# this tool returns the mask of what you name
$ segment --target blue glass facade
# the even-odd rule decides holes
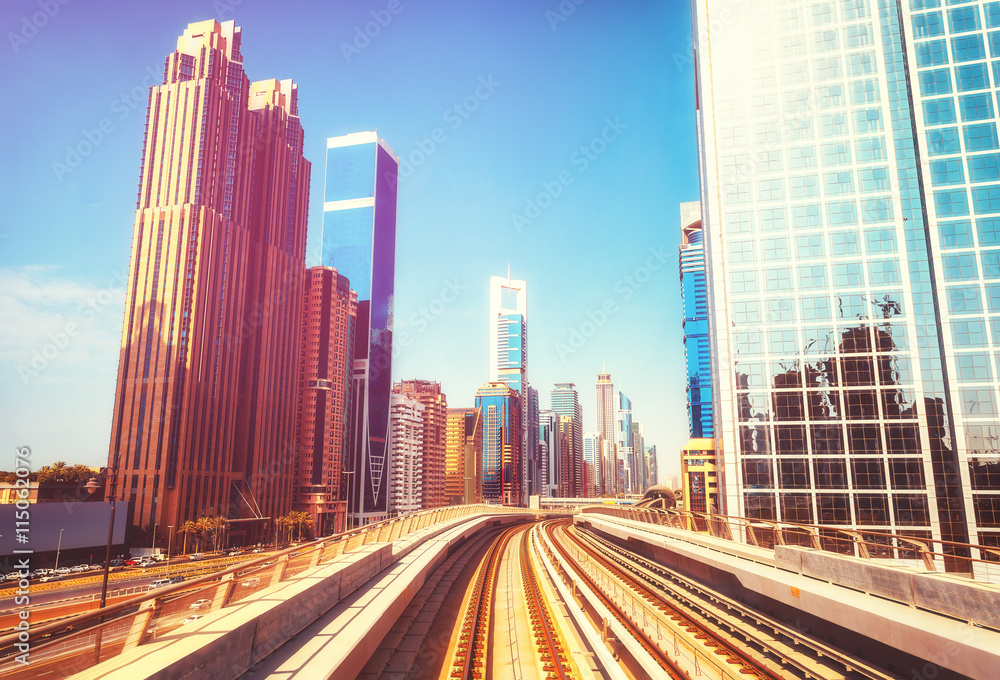
[[[477,391],[475,405],[482,413],[482,450],[479,471],[481,475],[482,502],[509,505],[521,505],[523,469],[521,413],[522,407],[520,395],[504,382],[492,382],[484,385]]]
[[[355,336],[349,459],[344,467],[351,475],[350,513],[362,524],[384,518],[388,512],[387,444],[389,429],[393,319],[394,273],[398,161],[388,147],[373,133],[360,133],[328,140],[321,258],[324,265],[336,267],[358,293],[357,330]]]
[[[711,378],[712,373],[710,344],[708,324],[708,300],[706,282],[706,267],[699,204],[695,202],[682,205],[682,241],[679,253],[681,290],[684,315],[683,326],[686,368],[686,385],[689,422],[689,437],[694,438],[714,438]]]

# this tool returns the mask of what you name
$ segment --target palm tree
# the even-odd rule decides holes
[[[182,525],[178,532],[184,534],[184,540],[182,554],[186,554],[187,550],[186,551],[187,541],[189,536],[195,537],[201,532],[196,522],[189,520]]]
[[[293,528],[297,530],[298,536],[297,540],[301,540],[302,528],[311,528],[312,524],[312,518],[311,514],[305,511],[291,511],[287,516],[289,528]]]
[[[216,543],[216,550],[220,549],[219,546],[218,536],[222,535],[222,548],[225,549],[225,532],[228,528],[228,519],[223,516],[219,516],[213,519],[216,529],[217,536]]]

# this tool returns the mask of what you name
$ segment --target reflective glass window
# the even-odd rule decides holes
[[[984,155],[972,156],[968,158],[969,176],[970,182],[975,183],[1000,179],[1000,154],[986,154]]]
[[[955,248],[973,246],[972,229],[970,221],[966,220],[956,220],[958,221],[940,222],[939,227],[940,240],[942,248]]]
[[[963,122],[990,119],[993,117],[992,96],[986,92],[982,94],[966,95],[959,97],[959,108]]]
[[[923,106],[925,122],[928,125],[950,124],[956,122],[957,119],[953,100],[950,98],[925,102]]]
[[[982,89],[989,87],[989,79],[986,64],[973,64],[956,68],[956,82],[958,91],[966,91]]]
[[[955,62],[959,62],[972,61],[985,58],[986,55],[982,36],[977,34],[952,38],[951,42],[953,58]],[[931,58],[939,58],[934,50],[932,50]],[[920,48],[918,45],[918,59],[920,52]]]
[[[993,150],[999,148],[996,127],[995,123],[985,123],[987,124],[972,125],[964,127],[964,134],[967,152],[986,150]],[[945,140],[942,140],[942,148],[946,147],[949,143]],[[957,142],[954,149],[957,151]]]
[[[914,15],[912,20],[914,35],[917,38],[923,38],[939,36],[944,34],[944,27],[941,12],[930,12],[924,14]]]
[[[931,172],[932,184],[936,186],[954,184],[963,184],[965,179],[961,159],[955,158],[936,161],[931,162]]]
[[[952,33],[959,33],[979,30],[981,27],[978,7],[974,6],[951,9],[948,12],[948,16],[950,31]]]
[[[936,40],[918,44],[916,50],[917,66],[922,67],[946,64],[948,61],[947,49],[944,40]]]
[[[928,141],[930,155],[936,155],[956,153],[960,151],[958,132],[957,128],[943,128],[945,129],[933,130],[926,132]]]
[[[959,190],[945,191],[938,191],[934,193],[935,205],[938,214],[942,216],[964,216],[969,214],[969,210],[966,192],[963,188]]]
[[[977,214],[981,213],[1000,212],[1000,185],[990,185],[992,186],[976,187],[972,188],[974,209]]]

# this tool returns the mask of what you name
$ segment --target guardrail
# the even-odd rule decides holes
[[[55,675],[62,677],[88,669],[119,654],[174,630],[208,613],[236,603],[256,592],[371,543],[391,542],[436,524],[474,515],[519,513],[536,514],[539,510],[488,505],[448,506],[409,514],[296,546],[187,581],[163,587],[117,604],[0,637],[0,678],[31,679],[38,677],[47,669],[57,669]],[[21,664],[15,657],[29,653],[30,665]]]
[[[584,513],[607,515],[705,534],[718,538],[770,549],[777,545],[794,545],[867,559],[893,561],[908,566],[919,565],[929,572],[942,571],[963,575],[976,580],[1000,584],[1000,547],[960,543],[934,539],[929,532],[899,530],[895,534],[863,529],[756,519],[677,509],[655,509],[593,506],[583,508]]]

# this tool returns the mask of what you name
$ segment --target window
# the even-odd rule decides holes
[[[935,204],[938,215],[943,216],[964,216],[969,214],[966,191],[963,189],[950,191],[938,191],[934,193]]]
[[[754,250],[752,241],[735,241],[730,243],[730,261],[733,263],[752,263],[754,260]]]
[[[974,313],[982,313],[983,309],[978,286],[960,286],[948,288],[949,313],[956,315]]]
[[[766,289],[771,292],[787,291],[791,289],[791,274],[789,269],[785,268],[769,269],[765,273]]]
[[[956,153],[960,152],[958,137],[958,132],[956,128],[944,128],[944,129],[928,131],[927,135],[930,155],[938,155]]]
[[[868,229],[866,235],[866,239],[867,249],[869,254],[884,254],[896,252],[896,246],[894,230],[886,228]]]
[[[981,264],[984,279],[990,280],[1000,278],[1000,251],[995,250],[983,251],[981,257]]]
[[[885,488],[885,483],[883,465],[881,459],[871,458],[856,458],[851,460],[852,475],[855,488],[864,489],[880,489]]]
[[[759,182],[759,199],[762,201],[773,201],[783,199],[783,192],[782,181],[779,179],[774,179],[770,180],[763,180]]]
[[[844,106],[845,104],[844,89],[842,85],[832,85],[828,86],[817,87],[816,91],[819,107],[825,109]]]
[[[852,225],[857,224],[856,206],[854,202],[833,202],[827,204],[828,222],[830,226]]]
[[[883,129],[883,125],[879,109],[869,109],[855,112],[855,131],[859,134],[881,131]]]
[[[789,150],[789,164],[791,169],[811,168],[816,167],[815,149],[812,147],[800,147],[798,148],[793,148]]]
[[[923,111],[926,125],[931,125],[948,124],[956,122],[956,117],[953,99],[949,98],[930,101],[923,104]]]
[[[928,96],[938,94],[950,94],[952,90],[951,74],[949,69],[939,69],[920,72],[919,79],[921,95]]]
[[[817,81],[823,81],[838,78],[841,76],[840,57],[832,57],[834,58],[820,59],[816,60],[815,65],[815,75]]]
[[[923,38],[939,36],[944,34],[944,29],[941,12],[931,12],[926,14],[913,16],[913,29],[915,38]]]
[[[843,19],[846,21],[868,17],[868,4],[866,0],[842,0]]]
[[[888,168],[883,167],[861,169],[859,173],[861,186],[861,191],[865,193],[889,191]],[[958,167],[961,168],[960,162]]]
[[[979,30],[981,27],[979,18],[978,7],[972,6],[952,9],[948,11],[949,24],[951,33],[959,33]]]
[[[844,29],[846,44],[848,48],[865,46],[873,43],[870,26],[866,24],[849,26]]]
[[[975,64],[956,68],[956,81],[958,91],[965,91],[981,89],[989,87],[989,80],[987,72],[987,68],[985,64]]]
[[[818,181],[815,175],[800,177],[794,177],[791,181],[791,194],[793,198],[799,198],[812,197],[817,195],[818,187],[817,188]]]
[[[728,214],[726,219],[727,229],[728,233],[749,233],[751,230],[751,213],[747,212],[736,212]]]
[[[821,124],[821,136],[826,137],[842,135],[846,134],[846,120],[844,114],[834,114],[821,116],[820,122]]]
[[[726,204],[741,204],[748,203],[750,199],[750,185],[746,182],[734,182],[726,185]]]
[[[939,225],[940,240],[942,248],[952,248],[969,247],[973,245],[970,220],[958,220],[958,221],[942,222]]]
[[[851,231],[839,232],[831,234],[831,242],[834,256],[855,254],[859,252],[858,236],[857,232]]]
[[[802,296],[802,313],[803,319],[809,320],[830,319],[829,301],[826,297],[818,296]]]
[[[822,236],[817,235],[810,235],[806,236],[798,236],[796,239],[796,245],[797,255],[800,259],[804,259],[816,257],[822,257],[824,253]]]
[[[874,54],[871,52],[856,54],[852,54],[848,56],[848,71],[851,76],[867,75],[874,72]]]
[[[970,181],[974,183],[989,181],[994,181],[1000,179],[1000,155],[996,154],[988,154],[968,158],[969,175]]]
[[[845,287],[856,287],[863,284],[860,263],[849,262],[847,263],[839,263],[834,265],[834,280],[835,284],[838,288]]]
[[[872,286],[899,283],[901,278],[900,273],[900,266],[898,260],[880,260],[869,262],[869,274]]]
[[[999,148],[995,123],[985,123],[987,124],[972,125],[964,127],[964,132],[966,147],[967,151],[972,152],[982,150],[993,150]]]
[[[825,190],[827,195],[838,195],[853,192],[854,188],[853,183],[853,176],[851,172],[847,171],[843,172],[824,173],[824,178]]]
[[[806,205],[802,206],[795,206],[793,209],[793,226],[796,228],[805,228],[818,227],[821,225],[820,214],[818,205]]]
[[[849,143],[841,142],[831,143],[822,145],[822,161],[824,166],[832,166],[848,164],[851,160],[850,155],[850,148]]]
[[[776,208],[774,209],[766,209],[760,211],[761,225],[762,230],[767,231],[785,230],[785,208]]]
[[[820,265],[800,265],[798,269],[799,273],[800,287],[807,289],[823,288],[826,284],[826,271],[824,266]]]
[[[813,122],[810,117],[809,119],[790,119],[785,122],[786,139],[791,141],[798,140],[805,140],[813,137],[812,128]]]
[[[983,213],[1000,212],[1000,185],[991,185],[993,186],[977,187],[972,188],[974,209],[977,214]]]
[[[1000,30],[989,34],[987,38],[989,45],[990,55],[995,58],[995,57],[1000,56]]]
[[[934,186],[964,183],[964,174],[961,160],[957,158],[944,160],[934,161],[930,163],[932,182]]]
[[[756,288],[755,275],[753,271],[738,271],[733,273],[731,280],[732,282],[732,291],[734,294],[745,293],[752,293],[756,292]]]
[[[755,125],[755,140],[758,145],[773,145],[778,143],[778,124],[773,123],[763,123]]]
[[[879,102],[880,96],[877,81],[873,80],[861,80],[852,82],[852,103],[855,105]]]
[[[946,64],[948,60],[946,45],[944,39],[917,44],[917,66],[921,67]]]
[[[862,208],[865,224],[875,224],[888,221],[892,219],[892,201],[888,198],[878,198],[874,199],[864,199],[862,202]]]
[[[978,277],[975,256],[971,254],[944,255],[945,275],[945,280],[972,280]]]
[[[780,151],[762,151],[757,153],[757,166],[760,171],[764,172],[777,171],[781,169],[780,158]]]
[[[758,303],[755,301],[736,301],[732,303],[733,313],[733,319],[735,323],[743,324],[746,323],[757,323],[759,319]]]
[[[994,416],[997,415],[996,403],[992,388],[965,388],[961,390],[962,398],[962,407],[966,415]]]
[[[954,38],[952,40],[952,51],[954,62],[960,62],[971,61],[985,58],[986,55],[982,35],[970,35]],[[920,49],[918,46],[918,59]]]
[[[881,160],[886,157],[885,152],[884,140],[882,138],[858,139],[858,161],[863,162]]]
[[[988,355],[984,353],[963,353],[957,355],[955,358],[960,380],[964,382],[986,382],[991,380],[991,374],[990,363]]]
[[[822,489],[834,489],[846,487],[846,470],[845,461],[841,459],[814,458],[813,462],[816,487]]]
[[[959,106],[963,122],[989,119],[993,117],[992,99],[990,94],[984,93],[985,94],[968,95],[959,97]]]
[[[763,247],[764,259],[767,261],[784,261],[788,259],[788,243],[786,238],[782,237],[778,238],[768,238],[763,240]]]
[[[986,3],[984,7],[985,19],[985,23],[988,28],[1000,26],[1000,3],[996,2]]]

